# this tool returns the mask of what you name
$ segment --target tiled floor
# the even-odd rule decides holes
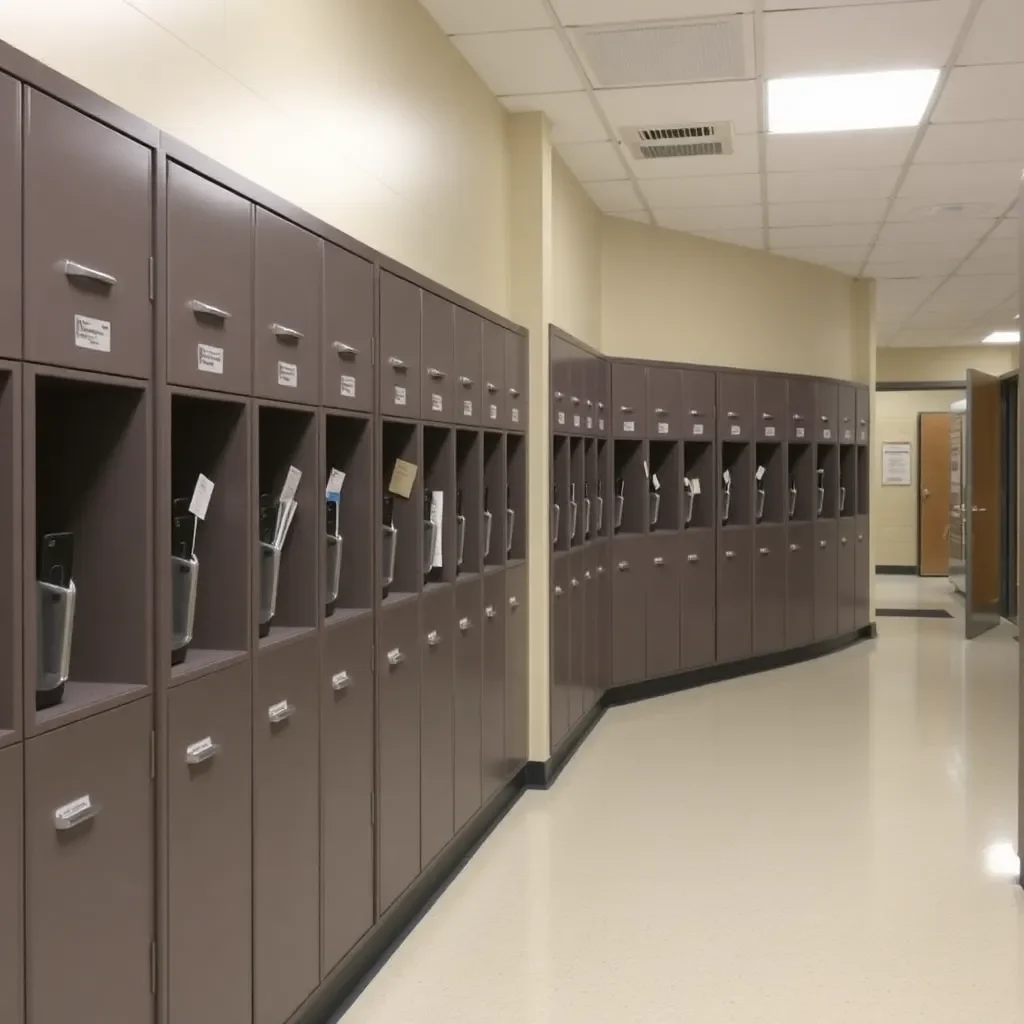
[[[986,855],[1017,836],[1017,645],[1008,625],[973,642],[964,642],[962,616],[944,581],[882,578],[877,603],[951,607],[953,620],[880,620],[878,639],[823,660],[609,711],[550,792],[527,792],[345,1017],[345,1024],[1015,1024],[1024,1021],[1023,897],[1016,885],[986,869]]]

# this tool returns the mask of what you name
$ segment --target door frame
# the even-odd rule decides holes
[[[1001,493],[1003,509],[1002,524],[1001,592],[1002,616],[1017,623],[1017,586],[1018,564],[1017,524],[1018,508],[1018,442],[1017,435],[1019,410],[1018,371],[1011,371],[1001,377],[1002,423],[1002,470]]]

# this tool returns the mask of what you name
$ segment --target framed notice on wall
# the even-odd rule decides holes
[[[912,471],[911,462],[912,444],[908,442],[883,442],[881,463],[882,477],[881,482],[883,486],[910,486],[912,482]]]

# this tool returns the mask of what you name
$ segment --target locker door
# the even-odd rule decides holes
[[[677,534],[667,534],[662,536],[652,535],[646,538],[647,563],[646,630],[646,678],[657,678],[678,673],[680,666],[680,631],[681,607],[679,546]]]
[[[197,1021],[210,1018],[230,1024],[249,1024],[252,1019],[252,778],[251,665],[247,662],[169,690],[168,699],[167,777],[168,781],[168,968],[169,1014],[172,1021]]]
[[[757,378],[751,374],[729,373],[718,373],[718,432],[720,439],[740,441],[753,439],[754,427],[753,423],[756,411],[756,399],[755,386]]]
[[[570,395],[571,379],[570,347],[559,338],[555,337],[551,339],[550,369],[551,383],[551,422],[552,430],[557,433],[568,433],[571,421],[569,417],[571,405]]]
[[[339,247],[325,243],[325,329],[322,347],[323,404],[330,407],[356,411],[372,411],[373,404],[374,269],[371,263]]]
[[[0,317],[6,328],[0,337],[0,358],[20,359],[22,355],[22,171],[21,86],[7,75],[0,75]]]
[[[870,391],[865,388],[857,388],[855,402],[856,410],[857,444],[867,444],[869,439],[870,425]]]
[[[10,746],[0,751],[0,1019],[11,1024],[23,1024],[23,987],[23,752],[21,746]]]
[[[571,627],[569,585],[569,557],[565,555],[554,559],[552,570],[551,628],[552,660],[550,703],[550,717],[551,749],[555,750],[569,729],[569,691],[571,683]]]
[[[484,383],[482,398],[484,403],[483,418],[485,426],[500,430],[506,422],[506,387],[505,380],[506,366],[505,329],[486,319],[483,323],[482,338],[482,364]]]
[[[683,425],[683,419],[681,414],[682,400],[682,378],[680,370],[670,367],[650,367],[647,374],[647,437],[655,439],[672,439],[680,437]]]
[[[456,380],[454,390],[456,419],[463,424],[478,424],[482,422],[481,390],[482,366],[482,321],[477,315],[459,307],[455,307],[455,368]]]
[[[869,544],[869,516],[859,516],[856,521],[855,590],[856,609],[855,620],[855,628],[866,626],[870,620],[870,594],[871,572]]]
[[[856,591],[857,577],[857,536],[856,521],[852,519],[840,521],[838,531],[839,535],[838,558],[838,601],[837,630],[840,635],[854,631],[857,609]]]
[[[515,332],[505,330],[506,371],[505,376],[507,429],[515,431],[525,431],[527,426],[528,394],[529,379],[527,341]]]
[[[716,374],[712,371],[694,370],[687,368],[682,371],[682,427],[681,436],[686,439],[713,439],[715,435],[716,413]]]
[[[252,388],[253,358],[252,312],[253,292],[253,206],[248,200],[169,161],[167,189],[167,376],[169,383],[248,395]]]
[[[25,741],[26,1019],[34,1024],[62,1024],[70,1020],[111,1021],[151,1022],[155,1017],[150,983],[150,948],[154,935],[153,902],[153,800],[150,774],[151,700],[145,698]]]
[[[756,378],[756,388],[757,406],[755,424],[755,437],[759,440],[782,440],[787,437],[788,425],[788,383],[786,377],[762,375]]]
[[[484,614],[483,667],[481,701],[483,781],[482,798],[485,803],[504,782],[505,740],[505,680],[506,662],[505,629],[505,570],[486,572],[484,580]]]
[[[753,648],[752,626],[753,602],[752,531],[748,529],[722,530],[718,542],[719,554],[716,632],[717,640],[717,658],[719,662],[739,660],[750,656]]]
[[[647,369],[644,365],[615,362],[612,366],[612,400],[613,404],[612,431],[614,437],[627,439],[643,437],[647,420]]]
[[[417,286],[382,270],[379,283],[380,295],[380,410],[382,414],[418,419],[420,411],[421,292]]]
[[[598,436],[607,437],[610,431],[611,391],[611,366],[606,360],[600,359],[598,368],[595,372],[595,432]]]
[[[422,333],[421,372],[422,386],[420,406],[423,419],[438,422],[451,422],[455,420],[453,405],[454,397],[453,380],[455,367],[454,308],[451,303],[428,292],[422,292]]]
[[[716,656],[716,564],[715,531],[711,529],[685,531],[681,539],[681,606],[680,647],[681,669],[687,670],[715,663]]]
[[[839,387],[838,412],[838,439],[841,444],[854,444],[857,439],[857,389],[852,385],[842,383]]]
[[[824,443],[834,443],[838,441],[839,389],[837,383],[825,382],[818,382],[815,387],[816,392],[815,427],[814,436],[817,441]]]
[[[254,1024],[281,1024],[316,987],[320,980],[319,731],[319,650],[315,637],[289,645],[272,647],[258,655],[253,705],[254,811]]]
[[[598,699],[612,684],[612,606],[611,585],[612,577],[610,561],[611,542],[603,539],[596,547],[595,584],[597,596],[594,605],[592,619],[594,626],[595,646],[598,652],[597,674],[596,678]]]
[[[601,651],[600,638],[600,621],[597,609],[599,583],[596,571],[599,553],[595,544],[589,543],[583,552],[583,606],[582,613],[584,617],[583,630],[584,637],[583,658],[583,708],[584,714],[590,710],[599,698],[601,690],[599,682]]]
[[[482,797],[481,710],[481,689],[483,646],[482,597],[482,581],[478,578],[458,581],[455,590],[456,614],[455,653],[454,747],[454,827],[456,832],[480,809]]]
[[[785,646],[787,583],[787,572],[786,526],[782,526],[758,527],[755,532],[754,579],[754,630],[753,653],[758,654],[767,653],[781,649]]]
[[[588,639],[586,633],[585,585],[584,568],[584,554],[580,549],[570,553],[569,578],[571,651],[570,661],[569,720],[570,729],[579,721],[584,712],[585,660],[585,650]]]
[[[817,424],[815,420],[816,400],[816,387],[812,380],[805,378],[791,378],[789,382],[788,440],[800,442],[810,442],[818,437]]]
[[[787,561],[786,648],[795,648],[807,645],[814,641],[815,623],[815,562],[814,525],[810,523],[791,523],[788,528]]]
[[[450,586],[423,598],[421,636],[421,868],[425,868],[450,840],[454,832],[454,760],[453,711],[454,689],[454,596]]]
[[[506,778],[512,778],[529,759],[529,687],[528,624],[529,616],[526,566],[522,565],[506,571],[507,622],[506,629],[507,655],[506,684]]]
[[[814,622],[814,637],[816,641],[833,638],[838,633],[838,553],[837,549],[838,523],[834,521],[820,521],[814,524],[815,547]]]
[[[374,764],[373,616],[367,614],[323,633],[320,684],[320,782],[322,885],[322,933],[321,978],[331,970],[373,924],[373,836],[371,816]]]
[[[646,597],[648,574],[645,536],[616,537],[612,543],[611,555],[612,593],[612,685],[616,686],[646,679]]]
[[[150,260],[153,254],[153,151],[33,89],[26,90],[24,137],[24,355],[27,360],[139,377],[152,375],[152,307],[150,299]]]
[[[378,772],[377,856],[378,860],[378,914],[383,914],[416,877],[420,866],[420,706],[419,603],[412,599],[381,612],[377,650]]]

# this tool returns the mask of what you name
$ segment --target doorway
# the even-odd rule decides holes
[[[1003,447],[1002,478],[1003,511],[1002,518],[1003,535],[1002,540],[1002,615],[1016,624],[1017,618],[1018,567],[1017,533],[1018,523],[1018,466],[1017,462],[1018,374],[1014,372],[1001,378]]]
[[[949,507],[948,496],[950,485],[950,414],[945,412],[920,412],[918,420],[919,486],[918,547],[918,566],[920,576],[946,576],[949,569]]]

